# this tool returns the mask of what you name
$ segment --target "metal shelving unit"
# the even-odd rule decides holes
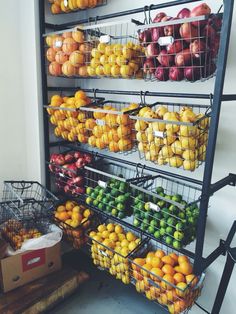
[[[150,96],[175,98],[207,100],[211,101],[211,121],[209,129],[209,137],[206,154],[206,158],[203,177],[201,181],[184,176],[176,174],[160,169],[143,165],[146,170],[163,175],[183,180],[197,184],[201,188],[200,210],[196,240],[196,246],[194,252],[190,252],[183,250],[182,252],[194,258],[194,270],[197,275],[201,274],[216,258],[229,252],[227,262],[232,273],[235,250],[229,248],[235,232],[235,223],[232,228],[228,238],[226,241],[221,240],[218,248],[205,258],[203,254],[206,224],[210,197],[219,190],[228,185],[236,186],[236,174],[230,174],[216,183],[212,183],[212,176],[219,122],[222,102],[232,101],[236,100],[236,94],[224,94],[223,91],[228,53],[233,12],[234,0],[225,0],[224,4],[223,21],[218,59],[218,65],[213,94],[168,93],[154,92],[141,92],[142,96]],[[86,20],[75,20],[61,24],[50,24],[45,21],[45,12],[44,1],[39,1],[41,48],[42,89],[43,97],[43,105],[48,105],[48,92],[59,91],[74,93],[78,88],[72,87],[53,87],[48,85],[45,60],[44,43],[43,35],[49,30],[55,32],[67,29],[71,29],[74,25],[105,20],[112,18],[121,17],[154,10],[201,1],[201,0],[178,0],[165,3],[143,7],[131,10],[100,16]],[[49,138],[49,123],[47,114],[44,110],[44,130],[45,152],[45,160],[48,161],[49,157],[50,148],[62,145],[76,149],[81,146],[62,141],[50,143]],[[230,274],[227,278],[223,277],[212,313],[219,313],[225,291],[230,278]],[[133,91],[105,90],[98,90],[84,89],[85,92],[94,92],[97,94],[107,94],[139,96],[140,92]],[[50,174],[46,166],[46,185],[50,190]],[[124,164],[135,166],[136,164],[126,160],[122,160]],[[101,158],[106,158],[107,156],[101,153],[93,153]],[[109,157],[109,159],[116,161],[121,161],[116,157]]]

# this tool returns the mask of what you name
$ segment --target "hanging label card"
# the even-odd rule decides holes
[[[154,131],[154,133],[153,133],[155,137],[157,137],[164,138],[165,137],[164,132],[160,131]]]
[[[174,43],[174,38],[171,36],[167,36],[163,37],[160,37],[158,40],[158,44],[161,46],[166,46],[170,44]]]
[[[149,202],[149,207],[150,209],[155,211],[158,212],[161,210],[159,206],[151,202]]]
[[[61,48],[63,43],[61,42],[63,41],[58,40],[60,41],[56,41],[55,44],[56,49],[57,48]]]
[[[67,7],[68,7],[68,0],[64,0],[64,6]]]
[[[101,119],[96,119],[96,124],[100,126],[104,126],[105,125],[105,121]]]
[[[61,177],[65,177],[65,175],[63,173],[59,172],[59,176]]]
[[[102,37],[101,35],[99,39],[100,43],[109,43],[110,41],[110,36],[108,35],[103,35]]]
[[[99,179],[98,184],[100,187],[105,189],[107,187],[107,183],[103,181],[100,180]]]
[[[101,250],[98,250],[100,254],[106,257],[108,257],[108,254],[105,252]]]

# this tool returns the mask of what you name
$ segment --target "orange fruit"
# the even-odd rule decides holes
[[[168,256],[164,256],[161,260],[164,264],[167,264],[173,266],[175,265],[175,260],[171,258],[171,257],[167,255]]]
[[[180,313],[186,308],[186,304],[184,300],[179,300],[174,303],[175,314]]]
[[[161,268],[163,265],[163,263],[160,258],[156,257],[153,257],[151,260],[151,265],[152,263],[153,268]]]
[[[120,139],[118,143],[118,148],[119,146],[120,151],[128,151],[132,149],[132,141],[128,139]]]
[[[117,151],[118,153],[120,149],[119,148],[118,142],[117,144],[115,141],[111,141],[109,144],[109,149],[110,151],[116,153]]]
[[[160,294],[160,295],[157,300],[158,300],[158,302],[162,305],[167,305],[168,301],[167,296],[165,293],[164,293]]]
[[[189,286],[190,283],[191,287],[193,287],[198,283],[198,279],[195,275],[191,274],[189,275],[187,275],[186,278],[185,276],[186,282]]]
[[[188,257],[184,255],[182,255],[178,257],[178,263],[181,264],[183,262],[188,262],[189,263],[190,262]]]
[[[119,138],[121,139],[122,138],[126,138],[130,136],[131,136],[132,131],[131,130],[129,127],[122,125],[120,125],[117,129],[117,133]]]
[[[97,138],[93,135],[94,136],[90,136],[88,139],[88,144],[93,147],[96,147],[96,140]]]
[[[166,293],[166,294],[168,301],[173,302],[177,300],[178,298],[178,297],[175,290],[168,290]]]
[[[135,270],[133,270],[133,277],[138,281],[144,280],[143,279],[143,275],[139,274],[141,273]]]
[[[62,68],[62,73],[66,76],[70,77],[71,76],[75,76],[77,73],[76,68],[69,62],[71,61],[65,61],[67,62],[63,63]]]
[[[155,252],[155,256],[161,258],[163,258],[165,255],[164,251],[160,250],[158,250]]]
[[[116,126],[117,125],[116,118],[117,120],[117,115],[115,114],[107,114],[105,118],[106,123],[110,128],[111,126],[111,128]]]
[[[69,201],[71,200],[67,201],[65,205],[66,209],[66,210],[71,211],[72,211],[75,206],[77,206],[77,203],[73,201]]]
[[[85,61],[84,55],[79,51],[77,50],[75,51],[73,51],[70,55],[69,59],[72,65],[76,67],[79,67],[83,65]]]
[[[149,291],[151,296],[153,300],[157,299],[160,295],[161,291],[161,289],[153,286],[151,286]]]
[[[108,133],[109,141],[111,141],[118,142],[120,138],[119,137],[117,133],[117,130],[115,129],[111,129]]]
[[[72,33],[70,32],[64,32],[62,35],[63,39],[64,38],[72,37]]]
[[[184,274],[186,276],[192,274],[193,270],[193,269],[192,265],[188,262],[183,262],[179,265],[180,271],[180,273]]]
[[[51,64],[50,62],[49,69],[49,73],[53,76],[60,76],[62,73],[62,68],[60,64],[55,61],[54,60]]]
[[[62,212],[61,211],[58,215],[58,219],[62,221],[65,221],[70,218],[70,217],[66,211]]]
[[[87,97],[85,92],[82,90],[78,90],[75,94],[75,96],[74,96],[76,100],[81,99],[87,100],[86,99]]]
[[[83,43],[84,41],[84,34],[83,32],[78,30],[79,31],[73,31],[72,34],[72,38],[78,43]]]
[[[141,269],[141,274],[145,277],[149,277],[150,276],[148,272],[146,271],[151,271],[152,267],[152,265],[147,263],[143,265],[142,268],[144,269]]]
[[[178,263],[178,258],[179,256],[175,253],[170,253],[169,255],[174,261],[175,259],[175,265],[179,264]]]
[[[175,270],[171,265],[167,264],[166,264],[162,267],[162,271],[166,274],[173,276],[175,274]]]
[[[123,115],[118,115],[116,119],[117,124],[124,125],[128,125],[130,122],[129,116],[126,114],[121,114]]]
[[[86,100],[82,99],[76,99],[75,104],[76,108],[78,109],[78,108],[86,106],[87,104]],[[86,117],[85,113],[80,113],[82,114]]]
[[[61,205],[57,207],[57,211],[58,213],[66,211],[66,209],[64,205]]]
[[[146,288],[144,280],[140,280],[142,281],[137,281],[135,285],[137,292],[141,293],[145,292]]]
[[[106,144],[101,138],[97,138],[96,141],[96,146],[98,149],[102,149],[106,148]]]
[[[175,281],[176,284],[181,282],[185,282],[185,276],[183,274],[179,273],[175,273],[173,277]]]
[[[54,3],[51,5],[51,10],[52,14],[57,14],[61,13],[61,6],[58,5]]]
[[[136,266],[138,265],[142,266],[145,264],[145,259],[141,258],[137,258],[132,261],[135,262],[131,264],[132,269],[135,270],[139,271],[141,270],[139,266]],[[138,264],[136,265],[134,264]]]
[[[179,297],[183,297],[183,298],[187,296],[189,292],[188,287],[187,289],[187,284],[183,282],[181,282],[177,284],[176,287],[177,287],[176,289],[176,293]]]
[[[174,287],[172,285],[176,285],[175,284],[175,281],[173,277],[174,276],[169,275],[171,274],[167,274],[163,276],[163,281],[161,281],[161,284],[160,284],[163,289],[168,290],[172,290],[173,288]],[[169,284],[167,283],[171,283]],[[169,285],[171,284],[173,284],[171,285]]]
[[[150,275],[150,278],[154,281],[160,281],[162,280],[158,277],[163,277],[165,275],[163,271],[159,268],[152,268],[151,271],[152,275]]]
[[[69,55],[73,52],[77,50],[78,48],[78,44],[74,39],[69,37],[69,38],[64,39],[62,47],[62,51]]]
[[[49,48],[46,53],[47,60],[51,62],[55,61],[56,52],[53,48]]]
[[[149,252],[146,257],[146,263],[147,263],[151,264],[152,258],[155,257],[155,252]]]
[[[91,119],[87,119],[85,123],[85,125],[86,129],[91,130],[96,126],[96,121],[94,119],[90,118]]]

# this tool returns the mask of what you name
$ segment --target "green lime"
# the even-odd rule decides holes
[[[155,220],[151,220],[150,225],[155,228],[159,227],[158,226],[158,222]]]
[[[183,212],[179,212],[178,217],[182,219],[186,218],[185,217],[185,213]]]
[[[165,228],[161,228],[160,231],[160,235],[163,236],[165,235]]]
[[[169,211],[171,214],[175,214],[179,211],[178,210],[177,206],[174,205],[170,205],[169,207]]]
[[[146,227],[147,228],[149,224],[149,220],[145,218],[144,220],[143,218],[143,223]]]
[[[188,223],[192,225],[195,225],[197,221],[197,219],[193,217],[189,217],[188,219]]]
[[[146,231],[146,227],[147,227],[143,222],[140,227],[142,229],[140,230]]]
[[[117,197],[119,195],[119,191],[118,191],[114,189],[111,190],[111,194],[113,197]]]
[[[174,238],[179,241],[183,240],[184,237],[184,233],[179,231],[175,231],[174,234]]]
[[[126,200],[125,196],[123,195],[119,195],[116,199],[118,203],[124,203]]]
[[[155,230],[154,236],[156,239],[160,239],[161,235],[159,230],[157,230],[156,232]]]
[[[118,214],[118,212],[116,208],[113,208],[111,212],[111,213],[113,216],[117,216]]]
[[[90,197],[87,197],[86,200],[86,204],[91,205],[93,201],[94,200]]]
[[[162,219],[162,215],[161,212],[156,212],[158,213],[154,213],[153,218],[159,221],[160,220]]]
[[[93,201],[93,206],[97,207],[99,203],[96,199]]]
[[[112,207],[115,207],[115,201],[109,201],[108,205]]]
[[[104,205],[105,204],[108,204],[109,202],[110,201],[106,198],[108,197],[104,197],[102,201]]]
[[[150,234],[154,234],[155,230],[154,227],[153,227],[150,225],[149,224],[148,231]]]
[[[158,195],[162,196],[160,197],[165,197],[165,193],[164,192],[159,192]]]
[[[173,239],[172,237],[168,236],[166,236],[165,240],[166,244],[171,245],[172,245]]]
[[[169,216],[169,209],[167,207],[163,207],[165,208],[162,208],[161,213],[162,211],[163,217],[167,219]]]
[[[98,194],[102,196],[105,192],[104,189],[100,189],[99,193]]]
[[[145,212],[144,213],[144,217],[148,219],[151,219],[152,218],[151,211],[147,211]]]
[[[182,196],[178,194],[172,196],[172,200],[179,203],[182,201]]]
[[[105,208],[104,204],[100,203],[99,203],[97,207],[98,207],[99,210],[104,210]]]
[[[121,203],[118,203],[116,208],[117,208],[118,211],[124,211],[125,209],[125,205]]]
[[[166,233],[170,235],[173,235],[174,231],[174,228],[169,226],[166,228]]]
[[[162,200],[160,201],[158,201],[157,205],[161,208],[163,208],[165,206],[166,202]]]
[[[141,202],[137,204],[136,208],[140,210],[140,211],[144,211],[144,204]]]
[[[167,221],[167,224],[170,226],[174,227],[176,225],[176,221],[175,218],[171,217],[169,217]]]
[[[89,195],[93,192],[93,189],[91,187],[87,187],[86,190],[86,194]]]
[[[176,240],[174,240],[172,244],[172,246],[176,249],[181,249],[182,245],[181,242],[180,242]]]
[[[164,188],[160,186],[156,188],[156,192],[159,193],[157,194],[164,193]]]
[[[144,204],[144,209],[148,211],[149,209],[150,211],[150,203],[148,202]]]
[[[165,195],[165,199],[168,200],[172,200],[172,196],[170,195]]]
[[[160,222],[160,227],[162,228],[166,228],[166,223],[165,219],[162,219]]]
[[[113,207],[108,205],[107,207],[106,205],[106,212],[111,213],[111,212],[113,208]]]
[[[175,227],[177,231],[183,231],[184,229],[184,225],[180,222],[178,223],[177,223]]]
[[[135,218],[133,222],[133,224],[135,227],[139,227],[141,223],[141,221],[137,218]]]
[[[97,195],[98,194],[94,192],[96,191],[92,192],[90,196],[91,196],[92,199],[96,199]]]
[[[118,218],[123,219],[126,217],[125,213],[123,212],[119,212],[118,214]]]

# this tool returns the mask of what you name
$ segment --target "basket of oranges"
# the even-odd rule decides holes
[[[99,6],[107,4],[107,0],[49,0],[51,13],[54,14],[62,14],[80,11],[81,10],[91,9]]]

